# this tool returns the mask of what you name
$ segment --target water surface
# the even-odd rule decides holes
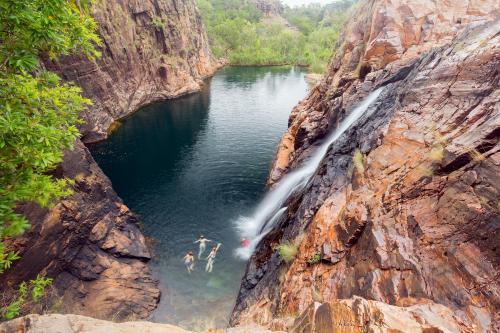
[[[141,218],[146,236],[154,239],[154,257],[152,264],[162,291],[161,303],[153,316],[153,321],[177,324],[189,330],[225,325],[233,306],[246,263],[235,258],[232,251],[240,245],[234,224],[240,215],[248,215],[265,193],[266,177],[279,140],[286,129],[289,114],[294,105],[306,95],[307,87],[301,69],[284,67],[252,68],[228,67],[218,72],[208,83],[202,92],[146,107],[125,120],[107,141],[90,147],[94,157],[112,182],[116,191],[128,206]],[[194,242],[200,234],[223,244],[211,274],[204,272],[205,261],[196,261],[194,274],[188,275],[181,259],[188,250],[198,251]]]

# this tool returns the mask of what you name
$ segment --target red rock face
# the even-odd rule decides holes
[[[34,203],[20,207],[33,226],[22,238],[16,240],[17,244],[12,244],[21,254],[22,258],[2,276],[1,288],[4,293],[19,283],[30,279],[40,273],[54,279],[56,297],[48,301],[57,311],[89,315],[97,318],[116,319],[145,318],[153,311],[160,297],[160,292],[147,264],[151,256],[144,237],[138,226],[138,220],[121,201],[112,188],[110,182],[98,167],[86,148],[79,141],[75,149],[66,153],[64,161],[55,173],[56,177],[64,176],[75,180],[74,195],[61,201],[50,211],[40,209]]]
[[[499,169],[500,151],[499,67],[500,22],[488,20],[498,12],[498,2],[470,2],[463,6],[441,1],[433,2],[431,7],[424,1],[369,1],[359,8],[341,43],[342,49],[332,60],[329,75],[291,114],[288,130],[281,141],[270,177],[270,185],[279,180],[283,174],[299,166],[326,134],[330,131],[371,91],[383,85],[385,89],[368,112],[370,116],[361,119],[334,144],[306,188],[290,197],[287,214],[276,229],[263,240],[249,263],[232,320],[233,324],[255,321],[270,325],[293,326],[278,318],[293,317],[305,311],[313,301],[332,302],[357,296],[401,307],[404,311],[419,304],[441,304],[453,313],[457,331],[494,331],[499,329],[497,310],[500,304],[498,243],[500,183]],[[297,256],[291,265],[281,262],[271,245],[285,240],[293,242],[298,248]],[[377,317],[367,312],[365,328],[376,326]],[[452,24],[459,15],[461,24],[475,21],[464,30]],[[359,37],[366,42],[366,47],[354,46]],[[331,332],[345,332],[340,326],[330,327]],[[319,261],[310,259],[319,254]],[[444,326],[431,326],[443,330]]]

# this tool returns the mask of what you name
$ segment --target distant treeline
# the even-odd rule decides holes
[[[321,73],[325,72],[329,60],[333,52],[333,47],[349,10],[357,0],[343,0],[327,5],[312,4],[305,6],[291,8],[286,6],[281,14],[273,13],[266,15],[256,7],[255,2],[250,0],[198,0],[198,5],[208,31],[212,49],[215,56],[227,58],[233,65],[275,65],[290,64],[308,66],[312,72]]]

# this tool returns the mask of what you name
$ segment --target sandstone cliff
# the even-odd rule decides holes
[[[42,273],[54,278],[55,296],[47,303],[58,311],[75,313],[110,319],[145,318],[153,311],[160,297],[160,292],[147,264],[150,254],[144,237],[138,227],[138,220],[119,199],[106,176],[101,171],[84,145],[78,141],[74,150],[66,152],[63,163],[55,172],[54,176],[75,179],[74,194],[60,202],[50,211],[40,209],[33,204],[20,207],[33,226],[27,234],[10,246],[19,251],[23,258],[1,276],[0,291],[8,295],[20,282]],[[65,80],[74,81],[95,104],[81,116],[85,121],[81,128],[84,143],[105,138],[109,128],[114,121],[135,111],[141,106],[155,100],[173,97],[199,89],[204,77],[213,74],[218,65],[211,56],[205,32],[194,0],[97,0],[92,10],[103,42],[101,58],[95,62],[76,56],[60,59],[56,62],[45,61],[46,67],[59,73]]]
[[[370,92],[379,87],[385,87],[379,98],[361,119],[331,146],[321,165],[305,187],[290,197],[286,204],[288,209],[276,228],[262,240],[248,266],[231,323],[257,322],[274,327],[284,327],[299,332],[310,332],[315,314],[306,314],[314,300],[337,305],[323,307],[317,332],[362,332],[369,328],[379,331],[389,331],[390,312],[399,313],[403,321],[420,307],[420,327],[407,331],[492,332],[500,329],[497,309],[500,305],[498,240],[500,181],[498,169],[500,164],[499,52],[500,39],[499,4],[495,1],[393,1],[371,0],[363,3],[351,17],[331,63],[327,77],[291,113],[288,132],[282,138],[269,179],[271,185],[280,180],[283,175],[303,164],[323,138]],[[291,264],[283,263],[272,246],[290,240],[299,250]],[[430,320],[437,312],[448,318],[450,327]],[[376,305],[354,296],[383,303]],[[308,329],[302,330],[301,321],[309,323]],[[383,310],[384,303],[398,307]],[[342,319],[336,311],[345,311]]]
[[[60,59],[56,62],[45,61],[48,68],[59,73],[66,80],[73,81],[83,89],[86,96],[93,100],[94,104],[83,116],[85,123],[81,128],[82,140],[86,143],[104,139],[114,121],[136,111],[139,107],[157,100],[170,98],[199,90],[202,79],[213,74],[219,65],[211,55],[206,34],[194,0],[97,0],[93,6],[92,14],[98,25],[98,30],[103,42],[101,49],[102,57],[96,61],[76,56]]]

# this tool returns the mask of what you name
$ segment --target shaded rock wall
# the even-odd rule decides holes
[[[40,273],[53,278],[57,297],[48,301],[62,312],[85,314],[100,318],[145,318],[155,308],[161,294],[147,264],[151,256],[144,237],[139,229],[138,220],[121,201],[113,190],[110,182],[98,167],[87,149],[78,141],[75,150],[67,152],[63,162],[55,172],[56,177],[67,177],[75,180],[74,195],[61,201],[51,210],[41,209],[33,203],[20,208],[29,219],[33,226],[22,238],[16,239],[16,244],[10,244],[21,253],[22,258],[2,276],[2,292],[17,286],[20,281],[25,281]]]
[[[272,326],[280,322],[282,317],[294,317],[307,309],[314,300],[328,302],[357,296],[405,308],[413,305],[436,303],[447,307],[456,318],[456,324],[478,332],[494,331],[499,329],[498,246],[500,180],[498,176],[500,119],[499,67],[500,21],[492,21],[498,14],[498,3],[489,1],[468,1],[466,6],[443,1],[427,2],[407,1],[366,1],[354,14],[339,45],[343,49],[332,59],[329,75],[292,112],[287,133],[283,136],[269,180],[270,185],[302,163],[329,131],[335,127],[369,92],[381,86],[387,87],[364,117],[331,147],[322,164],[304,190],[290,197],[286,215],[275,229],[264,238],[248,266],[232,318],[232,324],[254,321]],[[298,248],[298,255],[291,265],[281,262],[272,245],[290,239]],[[353,164],[353,155],[357,149],[363,154],[363,160]],[[426,36],[407,38],[416,29],[421,32],[430,31]],[[427,24],[413,26],[412,17]],[[320,262],[308,263],[318,253]],[[366,46],[354,46],[360,39]]]

